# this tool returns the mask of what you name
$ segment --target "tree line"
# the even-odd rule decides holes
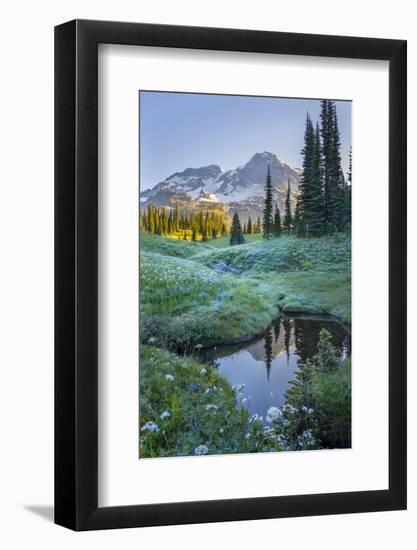
[[[200,240],[205,241],[229,234],[228,233],[227,222],[226,217],[213,212],[205,211],[201,210],[197,212],[179,208],[177,203],[174,208],[158,207],[154,205],[148,205],[146,209],[140,210],[140,228],[151,233],[162,236],[172,236],[186,240],[191,240],[195,241]]]
[[[320,122],[314,127],[311,118],[307,112],[304,139],[304,146],[301,152],[303,160],[302,164],[303,170],[294,215],[291,210],[291,190],[289,180],[285,206],[285,216],[281,225],[280,214],[277,203],[273,212],[273,192],[269,165],[267,170],[263,216],[263,235],[266,239],[279,236],[283,233],[306,237],[320,236],[346,230],[351,226],[351,219],[352,155],[350,150],[347,178],[345,179],[341,165],[340,142],[340,136],[335,102],[330,100],[321,100]]]
[[[340,142],[340,136],[335,102],[330,100],[322,100],[321,104],[320,123],[314,128],[309,114],[307,114],[304,138],[304,147],[302,151],[303,161],[303,173],[300,184],[300,194],[297,201],[298,219],[297,233],[303,236],[318,236],[348,229],[351,224],[351,196],[352,174],[352,159],[350,150],[347,179],[345,179],[341,165]]]

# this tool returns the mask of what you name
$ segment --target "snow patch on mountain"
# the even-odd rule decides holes
[[[177,172],[157,184],[152,188],[141,193],[141,205],[148,203],[171,206],[176,201],[180,201],[186,204],[191,203],[195,206],[209,206],[218,203],[249,212],[258,211],[262,207],[267,169],[270,168],[272,183],[280,209],[282,209],[289,181],[293,192],[297,195],[301,172],[301,169],[291,167],[271,152],[265,151],[253,155],[246,163],[234,169],[225,171],[215,164],[198,168],[188,168],[181,172]]]

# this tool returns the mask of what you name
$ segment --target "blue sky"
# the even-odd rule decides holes
[[[198,167],[216,163],[224,169],[231,169],[243,164],[256,152],[270,151],[292,167],[300,167],[306,114],[308,110],[314,123],[319,120],[320,100],[258,97],[140,91],[140,156],[141,190],[152,187],[173,173],[189,167]],[[351,101],[336,101],[341,143],[342,165],[346,174],[351,135]]]

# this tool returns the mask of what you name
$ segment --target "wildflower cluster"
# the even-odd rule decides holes
[[[246,408],[236,409],[236,393],[224,378],[219,375],[215,368],[200,363],[190,358],[179,357],[153,346],[141,346],[140,380],[141,384],[140,405],[140,457],[196,455],[247,452],[255,451],[254,440],[245,440],[245,434],[255,429],[253,420],[249,431],[249,415]],[[244,403],[243,385],[236,388]],[[260,422],[257,429],[263,429]]]

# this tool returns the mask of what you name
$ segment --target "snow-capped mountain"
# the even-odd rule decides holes
[[[275,154],[266,151],[262,153],[257,153],[245,164],[233,170],[224,171],[217,165],[211,165],[199,168],[188,168],[184,171],[175,173],[141,194],[141,205],[144,206],[148,203],[160,205],[171,206],[178,202],[190,207],[215,208],[237,210],[245,217],[260,215],[264,199],[267,168],[269,164],[274,192],[274,201],[278,202],[280,209],[283,209],[289,180],[293,193],[293,199],[297,195],[301,170],[296,168],[292,168],[278,158]]]

